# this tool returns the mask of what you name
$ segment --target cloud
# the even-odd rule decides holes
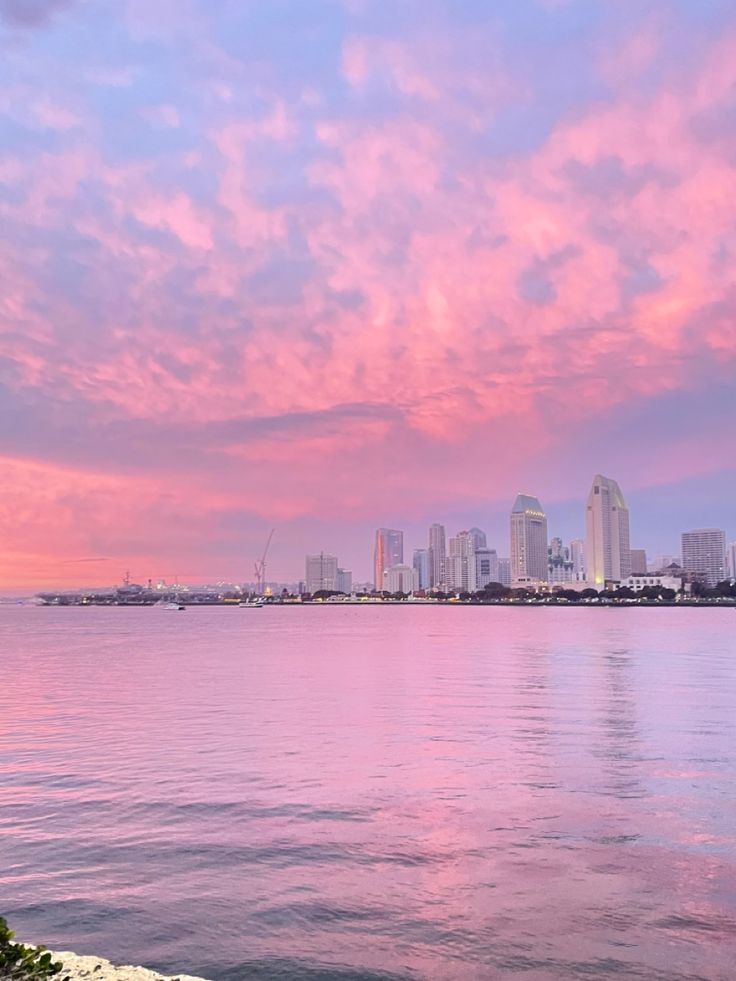
[[[0,17],[12,26],[24,28],[36,28],[45,26],[59,12],[71,6],[72,0],[0,0]]]
[[[222,527],[241,511],[249,536],[274,519],[317,530],[326,511],[347,542],[372,520],[415,521],[448,512],[474,523],[524,483],[548,501],[567,500],[603,466],[601,444],[626,489],[672,480],[675,468],[709,475],[714,443],[683,435],[676,416],[690,407],[705,426],[704,392],[730,383],[736,363],[731,273],[736,253],[733,156],[736,17],[722,12],[718,21],[663,5],[622,13],[615,4],[488,3],[316,4],[307,17],[292,1],[258,12],[253,5],[136,2],[120,8],[78,7],[93,43],[40,44],[32,33],[0,66],[0,365],[0,444],[6,475],[0,534],[11,534],[14,512],[26,520],[33,562],[73,555],[138,556],[154,566],[169,552],[188,564],[231,548]],[[115,532],[106,528],[121,493],[140,503],[122,508]],[[646,419],[656,420],[657,453],[647,453]],[[278,13],[294,15],[292,36],[279,32]],[[714,408],[714,432],[726,443],[723,415]],[[299,563],[284,550],[285,576]],[[59,493],[31,489],[40,478]],[[181,518],[161,521],[169,507]]]

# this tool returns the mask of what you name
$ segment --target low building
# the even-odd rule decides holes
[[[620,583],[621,587],[626,587],[636,592],[639,592],[646,588],[651,587],[669,589],[679,592],[682,587],[682,578],[676,577],[666,574],[646,574],[632,575]]]

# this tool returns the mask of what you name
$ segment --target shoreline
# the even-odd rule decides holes
[[[67,976],[73,981],[86,981],[91,978],[97,981],[210,981],[199,977],[186,974],[165,975],[146,967],[131,965],[117,965],[106,959],[90,955],[79,955],[70,951],[50,951],[53,961],[59,961],[64,965],[58,977],[63,978]]]
[[[353,606],[362,607],[400,607],[405,608],[428,607],[464,607],[517,608],[531,607],[572,608],[611,608],[622,609],[645,608],[685,608],[736,609],[736,600],[715,601],[703,600],[689,600],[595,601],[549,601],[544,599],[490,602],[441,600],[437,601],[409,600],[363,600],[270,602],[265,601],[255,608],[294,608],[298,609]],[[114,603],[89,601],[60,603],[22,604],[40,609],[66,609],[95,607],[104,608],[151,609],[157,607],[156,603]],[[236,602],[188,602],[180,599],[179,603],[187,609],[243,609]]]

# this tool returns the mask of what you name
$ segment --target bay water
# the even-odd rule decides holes
[[[502,608],[404,605],[245,609],[71,608],[0,607],[0,910],[21,937],[57,948],[216,979],[547,978],[732,979],[736,976],[736,611],[727,609]]]

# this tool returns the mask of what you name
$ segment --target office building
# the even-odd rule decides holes
[[[383,576],[386,569],[403,563],[403,532],[395,529],[380,528],[376,531],[374,553],[374,582],[376,590],[381,590],[383,586]]]
[[[306,555],[306,592],[312,594],[320,590],[337,591],[338,560],[335,556],[325,553],[321,553],[317,555]]]
[[[417,573],[418,589],[427,590],[430,585],[429,549],[415,549],[413,555],[413,567]]]
[[[512,582],[545,581],[547,577],[548,544],[547,539],[547,521],[546,516],[538,499],[529,495],[519,494],[516,499],[510,517],[511,575]]]
[[[511,558],[499,557],[498,562],[498,581],[503,585],[507,587],[511,586]]]
[[[725,565],[726,576],[731,579],[736,579],[736,542],[735,542],[728,545],[726,550]]]
[[[585,581],[586,577],[585,572],[585,544],[583,539],[572,539],[569,547],[570,555],[570,559],[572,562],[575,581]]]
[[[499,560],[495,549],[484,547],[475,550],[476,588],[479,591],[492,582],[500,583],[499,572]]]
[[[449,539],[446,566],[446,577],[447,589],[459,592],[474,592],[476,588],[476,573],[474,540],[468,531],[461,531],[456,536]]]
[[[682,565],[689,579],[710,587],[714,586],[725,578],[725,564],[726,550],[725,533],[722,529],[696,529],[682,533]]]
[[[648,571],[646,551],[642,549],[630,549],[631,563],[631,575],[638,576],[646,575]]]
[[[444,525],[434,523],[429,530],[429,565],[430,589],[443,590],[445,581],[446,543]]]
[[[407,594],[411,594],[418,589],[417,581],[418,577],[415,569],[410,566],[402,564],[399,564],[385,570],[383,580],[383,590],[392,594],[399,592]]]
[[[620,581],[629,577],[631,569],[630,560],[629,512],[622,493],[616,481],[599,474],[595,476],[587,501],[586,512],[586,577],[595,587],[600,588],[609,580]]]
[[[352,591],[352,571],[337,568],[337,578],[336,576],[337,585],[336,587],[338,591],[349,595]]]

